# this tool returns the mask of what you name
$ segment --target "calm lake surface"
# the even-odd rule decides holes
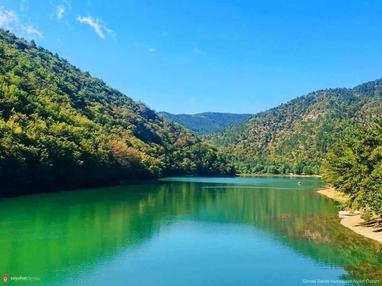
[[[169,178],[157,183],[143,184],[0,199],[0,275],[39,277],[40,281],[10,281],[11,285],[316,285],[313,280],[329,280],[324,285],[354,285],[337,280],[382,279],[382,245],[357,235],[340,225],[335,203],[314,193],[322,184],[319,179],[283,178]]]

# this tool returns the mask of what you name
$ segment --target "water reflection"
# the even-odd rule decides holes
[[[3,273],[27,276],[40,276],[46,284],[61,281],[75,273],[90,271],[101,263],[107,263],[127,249],[138,247],[156,236],[166,227],[184,221],[252,226],[271,235],[276,240],[294,251],[325,265],[331,265],[345,269],[348,273],[343,279],[364,278],[382,279],[382,249],[380,245],[355,234],[340,225],[336,216],[336,207],[333,202],[317,195],[312,190],[322,185],[319,180],[310,179],[304,180],[301,186],[297,185],[297,179],[267,178],[255,179],[228,179],[182,178],[156,184],[150,184],[108,188],[6,199],[0,200],[0,268]]]

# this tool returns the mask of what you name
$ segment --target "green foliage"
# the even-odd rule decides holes
[[[253,115],[249,114],[237,114],[227,113],[207,112],[195,114],[172,114],[165,112],[160,112],[161,115],[182,125],[198,134],[205,135],[207,136],[224,130],[226,128],[234,124],[238,124],[247,120]]]
[[[16,187],[26,192],[34,188],[72,187],[94,185],[128,179],[135,179],[145,177],[155,177],[174,174],[200,174],[207,175],[232,173],[232,169],[214,147],[204,143],[190,132],[158,115],[144,105],[135,102],[123,94],[95,78],[71,65],[65,60],[54,55],[30,42],[17,38],[12,34],[0,30],[0,187],[5,188]]]
[[[367,127],[356,127],[352,133],[347,136],[341,141],[333,146],[329,151],[326,158],[323,161],[321,169],[322,174],[325,181],[331,184],[339,190],[350,195],[351,199],[349,203],[351,207],[365,209],[365,217],[370,218],[372,213],[382,215],[382,121],[379,120]]]
[[[372,121],[375,116],[382,113],[382,80],[378,80],[350,89],[332,89],[319,91],[294,99],[288,103],[255,115],[247,122],[232,126],[221,133],[214,135],[211,140],[216,145],[222,148],[226,154],[230,154],[230,158],[235,164],[238,170],[243,173],[263,173],[286,174],[290,173],[303,174],[318,174],[322,160],[331,146],[336,143],[339,139],[349,133],[354,124],[364,125]]]

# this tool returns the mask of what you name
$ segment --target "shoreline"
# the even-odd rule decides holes
[[[374,232],[375,228],[374,227],[362,225],[366,221],[361,218],[361,215],[353,215],[355,216],[350,216],[342,218],[340,222],[343,226],[360,235],[378,242],[382,244],[382,232]],[[345,194],[339,192],[332,187],[326,186],[315,191],[319,194],[336,201],[341,203],[345,203],[349,197]]]
[[[238,177],[278,177],[297,178],[321,178],[321,176],[319,175],[312,175],[294,174],[262,174],[252,173],[254,174],[248,173],[239,173],[235,175]]]
[[[340,203],[344,203],[350,198],[347,195],[339,192],[333,187],[327,186],[326,186],[317,190],[316,192],[331,199],[336,201]]]

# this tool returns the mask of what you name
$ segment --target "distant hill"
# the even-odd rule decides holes
[[[174,121],[195,132],[199,134],[208,135],[214,133],[219,132],[230,126],[234,124],[241,123],[249,119],[253,114],[238,114],[228,113],[208,112],[193,114],[173,114],[165,112],[160,112],[163,116]]]
[[[73,66],[65,60],[30,42],[16,37],[11,33],[0,30],[0,195],[5,189],[17,187],[24,193],[37,190],[96,185],[129,179],[146,178],[153,178],[166,175],[185,174],[199,174],[206,175],[231,173],[231,169],[215,148],[203,142],[188,130],[160,116],[146,106],[135,102],[127,96],[105,84],[102,80],[95,78]]]
[[[212,137],[212,141],[223,149],[224,153],[228,154],[241,172],[246,173],[295,173],[318,174],[321,161],[330,147],[350,130],[355,125],[366,125],[374,118],[382,115],[382,79],[363,84],[351,89],[330,89],[317,91],[295,99],[287,103],[255,115],[248,121],[231,127]]]

